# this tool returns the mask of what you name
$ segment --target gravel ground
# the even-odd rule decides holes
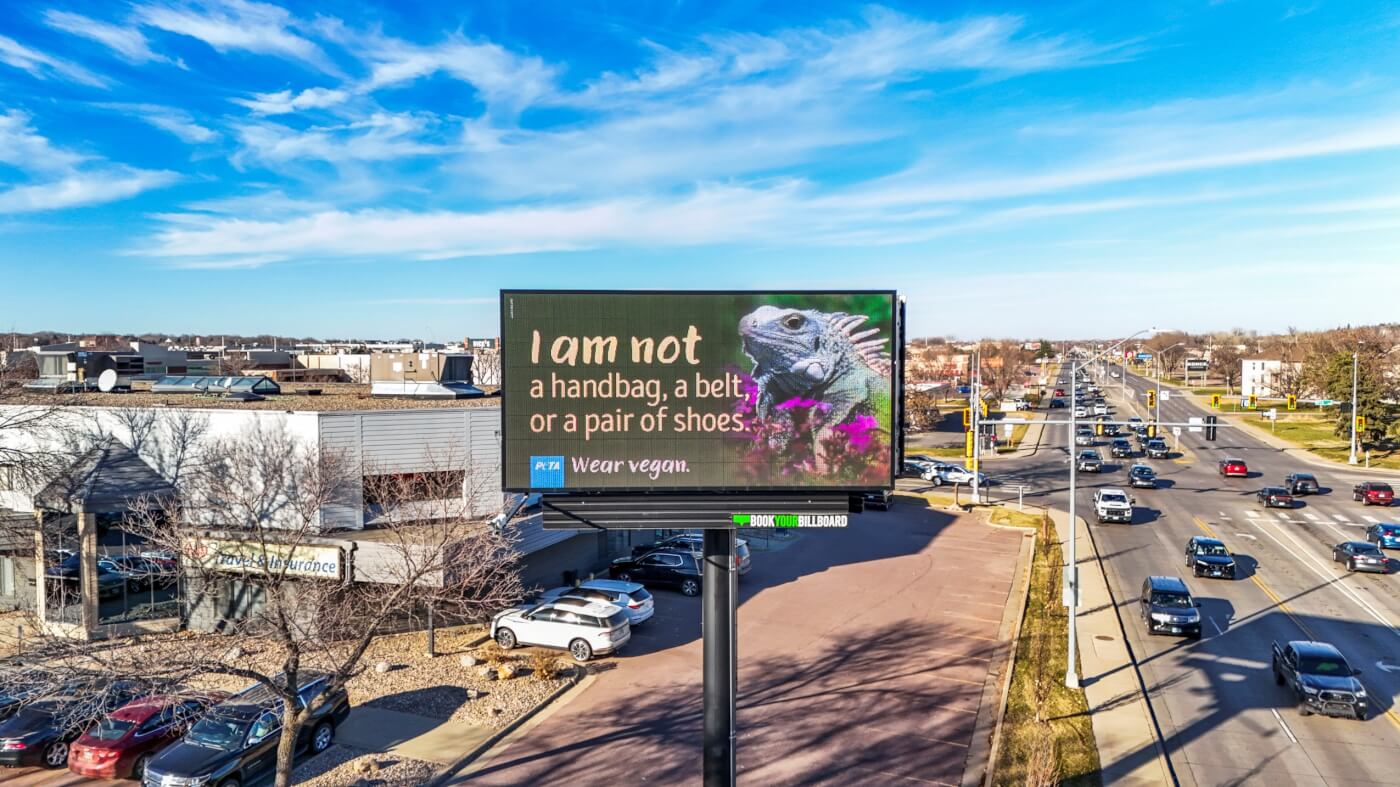
[[[414,787],[426,783],[438,768],[435,764],[388,754],[380,754],[344,745],[337,744],[318,756],[299,765],[292,774],[294,783],[303,787]]]

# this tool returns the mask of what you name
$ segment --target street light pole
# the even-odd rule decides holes
[[[1351,423],[1350,432],[1350,447],[1348,463],[1352,465],[1358,464],[1357,447],[1357,409],[1358,387],[1358,359],[1359,353],[1354,351],[1352,355],[1353,365],[1353,385],[1350,412]]]
[[[1073,689],[1079,688],[1076,663],[1078,580],[1076,546],[1077,520],[1076,508],[1077,488],[1077,463],[1075,455],[1077,427],[1076,409],[1077,405],[1077,363],[1071,359],[1070,394],[1069,410],[1070,414],[1068,441],[1068,457],[1070,462],[1069,501],[1068,511],[1069,523],[1067,568],[1069,573],[1068,630],[1067,665],[1065,679],[1065,687]]]

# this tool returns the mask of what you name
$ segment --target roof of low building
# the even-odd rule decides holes
[[[85,453],[72,465],[52,480],[36,497],[36,502],[45,507],[63,510],[71,506],[80,506],[86,513],[120,512],[128,510],[142,499],[166,497],[174,493],[173,487],[133,451],[115,440],[105,440]]]
[[[214,395],[153,393],[139,380],[131,392],[55,394],[26,391],[7,392],[3,403],[8,405],[81,407],[121,407],[125,408],[160,407],[211,409],[327,412],[332,411],[393,410],[428,408],[450,408],[499,406],[500,398],[493,395],[471,399],[417,399],[405,397],[372,397],[368,384],[326,383],[281,384],[282,394],[268,396],[262,401],[245,402]],[[489,386],[481,386],[489,393],[495,390]],[[312,390],[319,390],[320,394],[310,395]]]

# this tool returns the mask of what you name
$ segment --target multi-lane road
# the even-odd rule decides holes
[[[1354,785],[1400,783],[1400,573],[1394,552],[1389,575],[1350,574],[1330,560],[1333,543],[1365,539],[1365,528],[1375,521],[1400,521],[1400,509],[1365,508],[1351,499],[1351,485],[1366,479],[1386,480],[1364,470],[1308,461],[1270,446],[1242,426],[1220,429],[1216,442],[1184,430],[1180,440],[1184,455],[1165,460],[1133,459],[1107,465],[1102,476],[1079,474],[1077,511],[1092,523],[1092,494],[1100,486],[1127,487],[1126,466],[1140,460],[1156,467],[1160,488],[1132,491],[1138,505],[1132,524],[1090,525],[1149,697],[1172,768],[1182,784]],[[1358,669],[1372,702],[1372,717],[1365,721],[1300,715],[1285,689],[1274,684],[1270,664],[1270,642],[1311,638],[1334,643]],[[1203,638],[1198,642],[1146,634],[1136,604],[1144,578],[1153,574],[1182,576],[1202,604]],[[1004,483],[1026,485],[1028,498],[1067,508],[1069,434],[1066,426],[1047,427],[1036,455],[987,467]],[[1218,536],[1237,556],[1241,576],[1234,581],[1192,578],[1184,559],[1185,544],[1195,535]],[[1292,510],[1265,510],[1256,503],[1255,492],[1293,472],[1314,472],[1325,490]],[[1146,415],[1145,390],[1153,384],[1130,374],[1125,385],[1118,378],[1100,381],[1117,420]],[[1174,397],[1160,406],[1163,422],[1181,421],[1210,412],[1186,397]],[[1215,464],[1226,455],[1245,459],[1251,473],[1247,479],[1220,477]],[[1106,437],[1099,447],[1107,455]]]

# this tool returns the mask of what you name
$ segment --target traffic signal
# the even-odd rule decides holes
[[[1146,392],[1147,400],[1147,406],[1150,410],[1156,406],[1156,389],[1150,389]]]
[[[1215,425],[1219,419],[1214,415],[1208,415],[1205,418],[1206,429],[1205,427],[1205,439],[1209,441],[1215,441],[1217,436],[1217,428]]]
[[[1149,439],[1157,437],[1157,424],[1149,424],[1147,427],[1147,435]]]
[[[969,458],[973,457],[975,452],[975,433],[969,431],[965,433],[965,456]]]
[[[970,429],[971,425],[971,414],[972,412],[971,408],[963,408],[962,412],[964,429]]]
[[[1366,416],[1362,415],[1358,415],[1356,418],[1356,430],[1359,432],[1366,430]]]
[[[1221,394],[1212,394],[1211,399],[1211,407],[1214,409],[1219,409],[1221,401]]]
[[[1104,434],[1104,424],[1101,422],[1095,422],[1094,429],[1094,433],[1100,436]]]
[[[1287,396],[1287,408],[1289,411],[1293,411],[1297,409],[1297,396],[1291,394]]]
[[[980,414],[983,419],[987,418],[989,414],[989,408],[988,404],[986,400],[981,400],[979,404],[980,406]]]
[[[1257,407],[1257,394],[1250,394],[1248,397],[1248,408],[1253,409]]]

